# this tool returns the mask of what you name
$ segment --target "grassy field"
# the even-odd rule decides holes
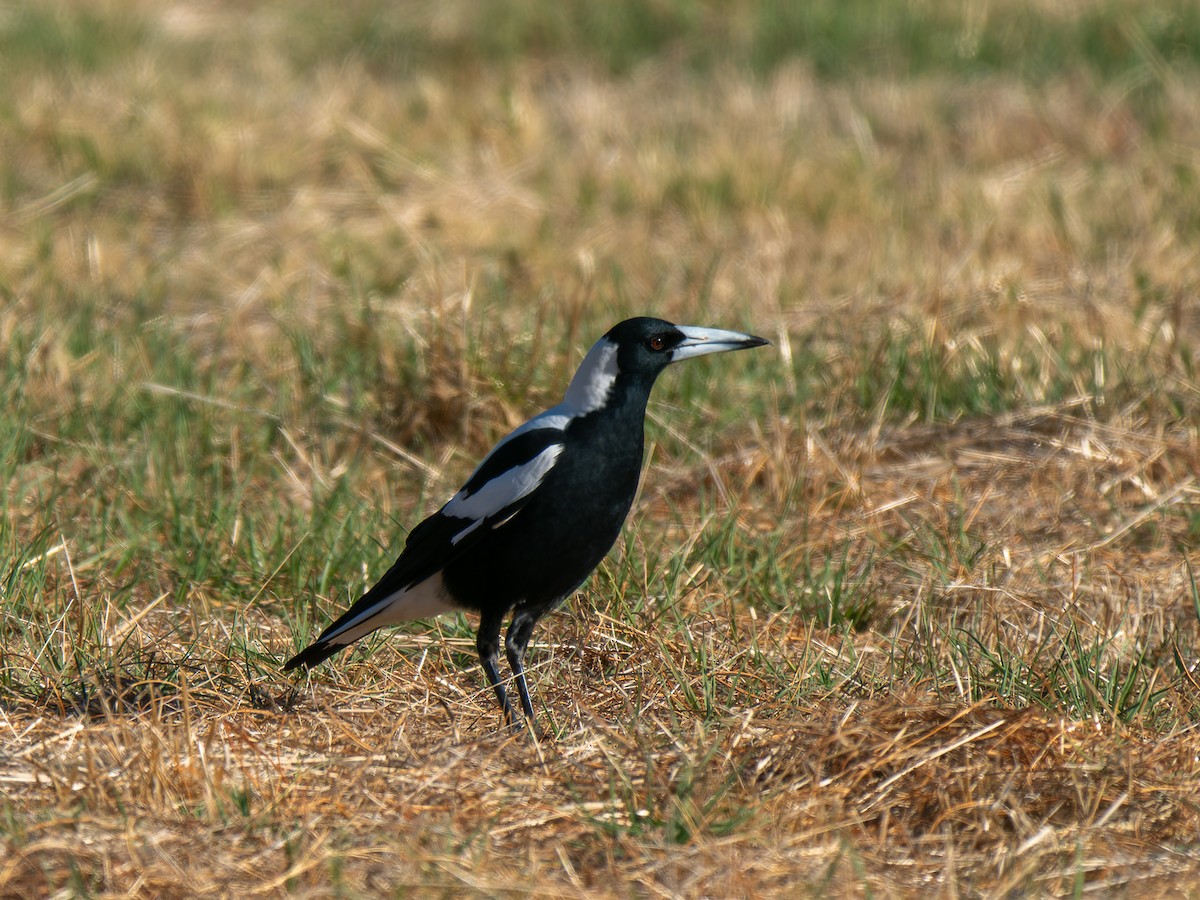
[[[54,0],[0,5],[0,603],[0,893],[4,896],[1082,896],[1196,896],[1200,866],[1200,9],[1194,2],[690,2],[183,2]],[[585,588],[535,632],[529,663],[543,737],[509,737],[474,658],[472,620],[453,616],[378,635],[306,678],[283,677],[278,667],[385,570],[414,522],[445,500],[500,435],[557,399],[585,349],[613,323],[638,313],[759,332],[773,348],[690,363],[663,376],[652,401],[644,485],[622,541]]]

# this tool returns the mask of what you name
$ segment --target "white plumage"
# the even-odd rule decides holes
[[[488,517],[497,514],[533,491],[541,482],[564,448],[560,442],[549,446],[528,462],[510,469],[492,479],[470,494],[465,493],[465,489],[459,491],[446,503],[441,512],[450,517],[476,520],[472,528]],[[460,532],[455,542],[464,535]]]

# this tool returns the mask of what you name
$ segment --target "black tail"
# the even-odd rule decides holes
[[[405,591],[414,585],[399,576],[405,573],[400,563],[405,559],[403,555],[385,576],[321,632],[312,644],[286,662],[282,669],[286,672],[301,667],[310,668],[322,662],[342,649],[373,632],[385,624],[392,624],[403,619],[403,615],[398,616],[392,606],[398,601],[403,604]]]

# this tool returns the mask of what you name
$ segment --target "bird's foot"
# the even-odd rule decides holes
[[[528,737],[538,741],[544,739],[544,734],[538,726],[534,719],[522,716],[518,719],[514,717],[508,720],[508,729],[510,734],[515,737],[523,734]]]

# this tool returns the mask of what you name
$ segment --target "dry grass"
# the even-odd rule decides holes
[[[1061,52],[997,67],[896,40],[908,78],[881,60],[852,73],[827,62],[859,53],[855,35],[832,31],[817,57],[779,60],[754,4],[731,3],[690,21],[668,3],[639,26],[593,21],[597,29],[687,27],[686,40],[606,49],[563,19],[537,30],[538,3],[511,2],[512,29],[473,24],[467,4],[348,6],[332,18],[320,6],[145,3],[7,7],[0,19],[6,95],[0,103],[0,446],[5,483],[0,548],[1,893],[14,896],[416,895],[1194,895],[1200,847],[1200,390],[1200,95],[1193,51],[1171,51],[1151,5],[1014,4],[1064,44]],[[452,618],[377,639],[300,683],[276,667],[387,564],[404,529],[447,495],[500,433],[554,400],[587,342],[632,312],[755,329],[776,349],[665,376],[653,404],[648,475],[625,541],[568,609],[538,627],[530,662],[546,734],[537,742],[507,737],[473,660],[471,622]],[[1008,6],[958,23],[958,6],[932,3],[941,33],[1003,48]],[[922,10],[899,4],[887,15],[919,24]],[[1192,28],[1187,6],[1162,10]]]

